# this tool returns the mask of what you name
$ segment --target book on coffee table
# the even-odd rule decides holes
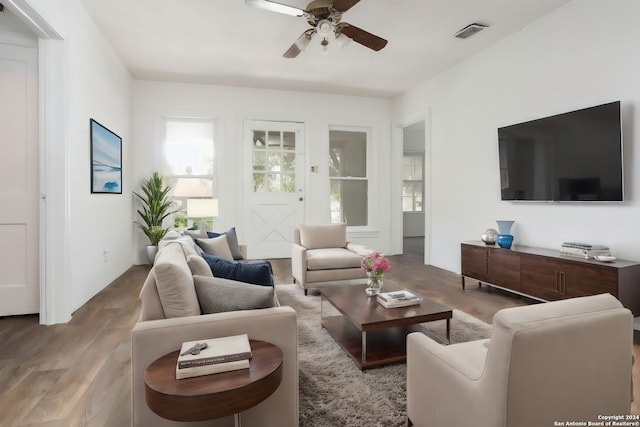
[[[420,304],[421,298],[410,292],[406,290],[402,290],[400,291],[396,291],[380,293],[377,296],[377,300],[380,304],[386,308],[392,308],[405,307]]]
[[[188,378],[198,376],[249,368],[249,361],[251,358],[251,348],[247,334],[238,335],[218,338],[186,342],[182,344],[176,365],[176,379]]]

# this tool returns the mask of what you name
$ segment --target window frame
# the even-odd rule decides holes
[[[190,218],[186,217],[187,199],[208,199],[208,197],[193,197],[185,196],[183,197],[174,195],[175,185],[180,178],[211,180],[211,199],[219,199],[216,182],[217,169],[217,155],[218,125],[216,118],[208,116],[188,115],[176,115],[169,114],[161,116],[161,130],[160,145],[158,155],[158,169],[171,189],[170,194],[173,199],[180,201],[179,211],[184,211],[187,222],[187,227],[192,226],[189,223]],[[213,154],[211,168],[211,174],[188,174],[190,173],[177,174],[169,171],[170,164],[166,161],[167,155],[167,125],[171,122],[181,122],[204,123],[211,125],[212,135],[211,147]],[[207,229],[211,228],[216,218],[220,216],[219,212],[217,217],[201,217],[206,220]],[[186,227],[176,227],[176,214],[174,214],[172,224],[175,228],[182,229]]]
[[[424,152],[412,151],[405,151],[403,153],[402,172],[403,178],[402,182],[403,186],[402,191],[402,202],[403,213],[424,213],[424,192],[425,154]],[[405,156],[415,157],[419,157],[422,170],[422,179],[404,179],[404,160]],[[411,183],[413,188],[417,183],[420,187],[422,198],[422,205],[420,210],[416,210],[416,202],[415,187],[412,193],[412,202],[413,210],[404,210],[404,201],[405,197],[404,192],[404,187],[406,183]]]
[[[375,186],[375,176],[372,172],[373,170],[375,147],[372,126],[346,125],[329,125],[327,131],[327,157],[328,197],[328,208],[329,222],[332,223],[331,200],[331,185],[333,180],[340,181],[365,181],[367,189],[366,221],[366,225],[349,225],[347,222],[347,230],[351,232],[366,232],[372,230],[375,223],[376,217],[374,208],[376,204],[377,196],[372,190]],[[365,134],[365,177],[332,177],[330,171],[331,131],[356,132],[360,132]]]

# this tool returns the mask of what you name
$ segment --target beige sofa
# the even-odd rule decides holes
[[[328,224],[326,225],[299,225],[294,228],[294,232],[292,248],[292,274],[294,281],[302,287],[307,296],[308,289],[334,285],[351,284],[366,284],[366,272],[360,266],[363,256],[373,252],[362,246],[352,244],[346,241],[346,224]]]
[[[633,315],[608,293],[529,306],[501,310],[494,317],[491,339],[443,346],[420,333],[411,333],[407,339],[407,411],[410,422],[415,426],[443,427],[447,426],[500,427],[509,426],[528,427],[553,426],[555,422],[575,421],[579,422],[600,421],[599,416],[630,414],[633,329]]]
[[[142,310],[140,320],[132,330],[132,421],[134,426],[151,427],[174,426],[178,425],[228,427],[235,425],[232,416],[209,421],[185,424],[167,420],[158,416],[147,407],[145,399],[144,372],[147,366],[160,356],[180,348],[182,342],[207,338],[212,338],[247,333],[250,339],[261,340],[275,344],[282,350],[284,359],[282,381],[277,391],[261,403],[241,414],[242,425],[246,427],[293,427],[298,425],[298,374],[297,351],[297,324],[295,311],[289,307],[280,307],[235,311],[201,315],[196,293],[194,289],[193,273],[206,274],[207,264],[203,266],[191,243],[182,241],[169,243],[160,249],[153,267],[146,280],[140,295]]]

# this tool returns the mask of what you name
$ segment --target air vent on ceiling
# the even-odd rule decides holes
[[[457,38],[465,39],[470,37],[475,34],[489,27],[486,25],[476,23],[472,23],[459,31],[454,35]]]

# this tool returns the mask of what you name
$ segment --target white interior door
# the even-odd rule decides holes
[[[38,98],[37,91],[38,75],[37,66],[38,54],[36,48],[14,46],[0,43],[0,144],[2,151],[0,158],[0,231],[3,243],[0,247],[0,316],[33,313],[39,312],[39,276],[38,153],[37,122]]]
[[[303,123],[259,121],[247,120],[244,127],[245,149],[247,153],[245,186],[246,226],[247,253],[249,258],[287,258],[291,256],[291,247],[294,226],[304,220],[304,128]]]

